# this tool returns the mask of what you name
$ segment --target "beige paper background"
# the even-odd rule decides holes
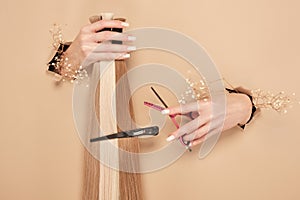
[[[295,0],[280,1],[276,0],[240,0],[160,1],[156,0],[106,1],[82,1],[61,0],[45,1],[30,0],[26,1],[3,1],[0,10],[1,29],[0,120],[1,127],[0,150],[0,199],[52,200],[57,199],[80,199],[82,171],[82,147],[73,124],[71,104],[72,85],[66,84],[59,88],[54,85],[51,77],[45,75],[46,64],[51,55],[51,39],[48,31],[53,23],[67,24],[64,38],[72,40],[81,26],[87,23],[89,15],[112,10],[116,15],[128,18],[132,28],[150,26],[170,28],[181,32],[195,39],[205,47],[225,78],[235,85],[242,85],[249,88],[269,89],[273,91],[300,92],[298,75],[300,62],[299,51],[300,41],[299,14],[300,2]],[[299,199],[300,169],[299,123],[297,115],[300,109],[298,104],[287,115],[281,116],[272,111],[264,111],[261,117],[249,125],[243,135],[238,128],[228,131],[228,135],[222,138],[209,156],[203,160],[197,160],[197,150],[183,157],[173,165],[160,171],[144,175],[143,180],[146,199],[211,199]],[[145,54],[134,62],[160,61],[159,57],[152,57]]]

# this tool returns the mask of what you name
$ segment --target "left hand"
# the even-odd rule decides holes
[[[166,141],[171,141],[178,138],[182,136],[185,141],[190,141],[192,146],[198,145],[205,140],[205,135],[207,135],[210,131],[223,125],[222,131],[224,131],[232,128],[239,124],[245,124],[250,117],[252,110],[252,104],[248,96],[244,94],[231,93],[231,94],[226,95],[226,111],[224,125],[223,123],[222,114],[215,116],[212,115],[212,102],[208,101],[199,101],[179,106],[166,109],[162,112],[163,114],[174,115],[179,115],[177,114],[185,115],[190,114],[196,118],[184,125],[174,132],[169,135]],[[213,121],[216,127],[209,127]]]

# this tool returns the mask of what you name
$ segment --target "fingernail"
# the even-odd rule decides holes
[[[125,22],[121,22],[121,25],[125,27],[128,27],[129,25],[129,24]]]
[[[170,136],[165,140],[169,142],[175,139],[175,137],[176,136],[172,135]]]
[[[136,37],[134,36],[128,36],[128,41],[135,41],[136,39]]]
[[[136,49],[136,47],[134,46],[128,46],[127,49],[129,51],[135,51]]]
[[[166,115],[170,113],[170,110],[169,109],[165,109],[161,111],[161,114]]]
[[[123,58],[130,58],[130,54],[126,54],[121,57]]]

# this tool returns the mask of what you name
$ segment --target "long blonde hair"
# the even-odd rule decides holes
[[[82,200],[113,200],[117,199],[124,200],[139,200],[143,199],[141,183],[141,175],[138,173],[125,172],[116,170],[104,165],[85,148],[84,153],[83,189],[82,196]],[[114,66],[110,73],[111,77],[110,79],[100,80],[105,82],[105,90],[111,90],[115,88],[115,84],[122,76],[122,84],[116,90],[116,111],[116,121],[122,121],[122,124],[126,124],[126,127],[121,128],[131,129],[135,127],[131,120],[134,119],[134,114],[132,104],[130,100],[130,89],[126,75],[127,69],[125,60],[119,60],[114,62]],[[129,152],[139,153],[140,149],[138,138],[131,138],[129,139],[122,139],[113,141],[119,148]],[[95,106],[96,114],[100,123],[107,123],[101,106],[105,106],[105,96],[100,96],[101,93],[99,83],[95,94],[92,98],[95,98]],[[137,162],[136,158],[120,156],[119,165],[127,164],[126,168],[137,168]],[[122,114],[122,109],[128,109],[126,102],[130,102],[129,107],[131,119]],[[93,129],[95,121],[91,121],[86,130],[93,134]],[[92,71],[94,78],[97,78],[100,72],[99,70],[94,69]],[[100,148],[96,146],[96,150],[101,154],[105,153],[109,157],[110,152],[100,152]],[[95,20],[99,20],[99,17],[90,18],[92,24]],[[120,127],[114,127],[115,131],[121,131]],[[94,106],[86,108],[92,110]],[[95,151],[91,150],[89,151],[93,152]]]

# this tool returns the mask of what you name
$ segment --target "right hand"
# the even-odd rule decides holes
[[[171,141],[180,137],[183,136],[184,141],[190,141],[192,146],[198,145],[213,134],[215,130],[223,129],[221,130],[224,131],[232,128],[239,124],[246,124],[250,117],[252,112],[252,105],[251,101],[248,96],[244,94],[231,93],[226,95],[226,101],[225,114],[221,108],[220,112],[213,115],[213,106],[216,106],[210,101],[199,101],[193,102],[175,107],[169,108],[162,111],[162,114],[168,115],[185,114],[191,114],[192,120],[179,128],[175,132],[171,133],[167,139],[167,141]]]

